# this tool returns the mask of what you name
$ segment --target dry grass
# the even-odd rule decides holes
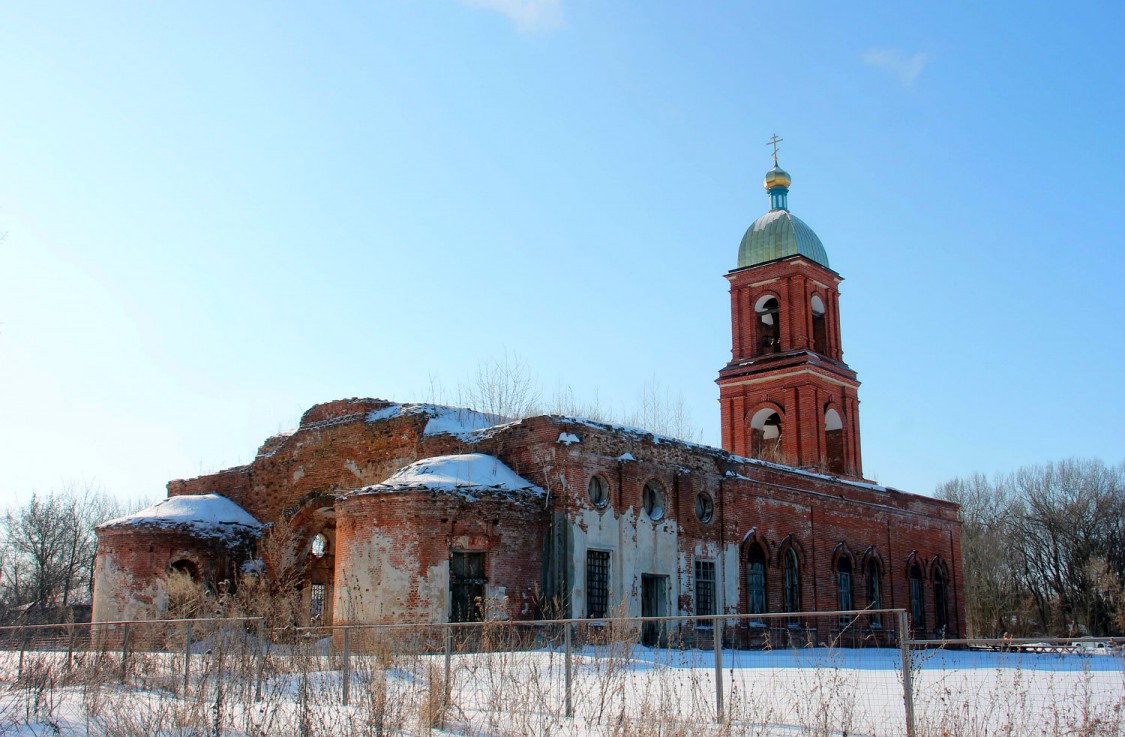
[[[565,713],[565,662],[561,625],[533,628],[513,623],[491,623],[472,630],[352,629],[350,639],[348,704],[344,705],[342,638],[319,630],[275,629],[260,643],[254,623],[194,623],[189,659],[185,625],[134,626],[122,684],[121,655],[113,648],[69,654],[63,649],[26,653],[21,670],[17,652],[0,653],[0,736],[32,724],[42,733],[174,737],[200,736],[395,737],[432,733],[490,736],[706,737],[867,734],[904,735],[900,674],[888,669],[870,672],[854,668],[858,651],[830,649],[784,653],[736,651],[740,664],[723,672],[725,707],[716,719],[713,651],[692,647],[693,628],[669,629],[666,649],[640,648],[637,623],[581,624],[572,629],[572,717]],[[1125,733],[1125,679],[1116,670],[1116,696],[1105,697],[1106,674],[1093,671],[1045,673],[1006,668],[990,672],[980,688],[964,688],[961,673],[935,670],[932,662],[917,672],[917,737],[1019,735],[1106,737]],[[446,633],[453,633],[446,655]]]

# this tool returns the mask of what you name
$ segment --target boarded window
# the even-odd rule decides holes
[[[320,619],[324,613],[325,603],[325,584],[312,584],[310,587],[309,612],[310,620],[315,621]]]
[[[450,561],[450,595],[451,605],[450,618],[452,622],[476,622],[483,620],[483,608],[486,597],[487,579],[485,575],[485,554],[477,552],[453,552]]]
[[[586,576],[587,590],[587,618],[602,618],[608,616],[609,586],[609,572],[610,552],[604,551],[589,550],[587,554]]]
[[[708,616],[716,614],[715,605],[715,563],[711,561],[697,560],[695,564],[695,606],[697,615]],[[711,628],[713,624],[712,620],[697,621],[697,627]]]

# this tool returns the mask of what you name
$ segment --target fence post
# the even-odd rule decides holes
[[[574,712],[572,696],[572,623],[567,621],[564,625],[564,638],[565,660],[564,666],[565,672],[565,716],[570,717],[574,717]]]
[[[183,695],[187,695],[189,688],[190,668],[190,664],[192,640],[192,624],[189,620],[186,624],[185,646],[184,653]]]
[[[265,635],[264,618],[259,618],[257,622],[257,664],[255,682],[255,702],[260,702],[262,698],[262,687],[266,646],[265,641]]]
[[[724,704],[724,692],[722,674],[722,649],[723,621],[716,618],[713,623],[714,672],[715,676],[716,722],[722,724],[725,711]]]
[[[343,634],[342,690],[343,688],[342,701],[344,706],[349,705],[350,691],[350,629],[344,626]]]
[[[451,691],[451,664],[452,642],[453,640],[451,627],[446,627],[444,639],[444,678],[447,702],[448,696]]]
[[[121,675],[121,683],[125,683],[127,679],[127,659],[129,636],[129,626],[127,622],[123,626],[122,650]]]
[[[308,681],[309,670],[312,666],[310,652],[310,657],[306,658],[302,658],[301,669],[301,679],[299,693],[299,733],[300,737],[309,737],[311,730],[311,723],[309,717],[309,704]]]
[[[74,623],[71,623],[68,628],[69,629],[68,646],[66,662],[66,669],[68,672],[72,670],[73,655],[75,646],[76,631],[76,627]]]
[[[29,631],[25,629],[20,639],[21,644],[20,649],[19,661],[17,679],[17,683],[22,681],[24,666],[25,653],[30,635]]]
[[[903,677],[903,690],[907,737],[915,737],[915,722],[912,677],[913,677],[909,641],[909,624],[907,611],[903,610],[897,613]]]

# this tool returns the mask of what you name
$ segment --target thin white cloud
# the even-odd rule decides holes
[[[531,32],[552,30],[563,26],[562,0],[460,0],[463,4],[480,7],[498,12],[508,17],[520,32]]]
[[[905,87],[911,87],[925,68],[929,60],[928,54],[921,52],[908,54],[900,49],[873,49],[866,50],[863,55],[863,61],[868,65],[889,71],[898,77]]]

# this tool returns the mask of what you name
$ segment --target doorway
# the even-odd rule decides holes
[[[642,574],[641,607],[642,617],[660,617],[667,616],[666,606],[667,576]],[[642,624],[641,644],[650,647],[662,646],[666,644],[666,622],[646,622]]]

